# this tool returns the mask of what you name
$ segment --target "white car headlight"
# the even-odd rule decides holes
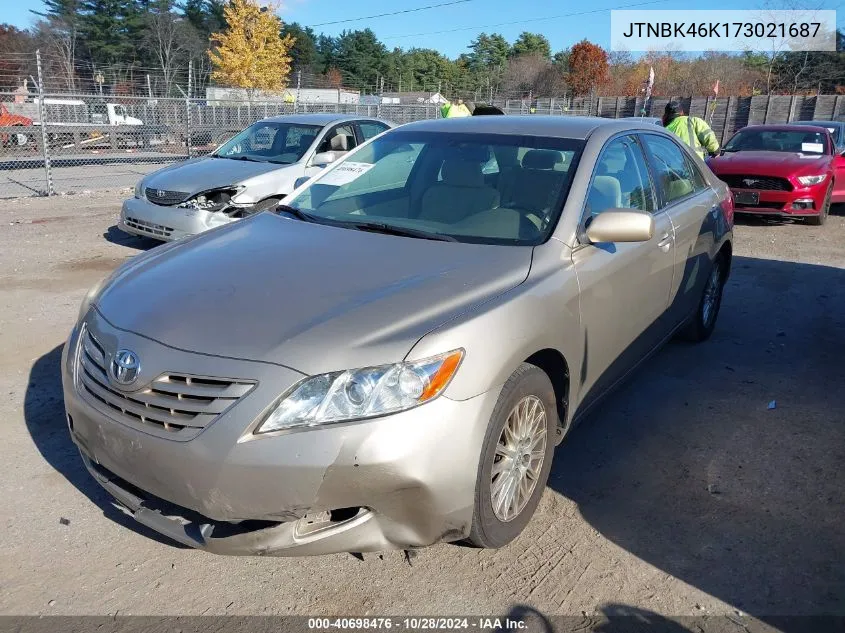
[[[140,199],[144,199],[143,186],[143,179],[139,180],[134,189],[134,197]]]
[[[255,434],[292,428],[314,426],[380,416],[413,408],[436,398],[447,386],[458,369],[464,354],[463,350],[456,350],[438,356],[416,361],[329,373],[306,378],[293,387],[291,391],[280,399],[273,410],[257,428]]]
[[[825,181],[827,174],[820,174],[822,175],[801,176],[796,179],[801,183],[806,186],[819,184]]]

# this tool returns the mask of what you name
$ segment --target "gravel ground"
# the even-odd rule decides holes
[[[137,525],[113,509],[106,494],[88,477],[68,436],[64,422],[59,371],[60,351],[86,289],[123,261],[153,244],[120,234],[114,226],[124,189],[64,197],[0,200],[0,320],[0,427],[4,475],[0,480],[3,558],[0,562],[0,614],[501,614],[516,605],[530,605],[548,614],[605,614],[628,608],[667,616],[746,613],[757,617],[845,613],[845,393],[841,381],[845,344],[845,209],[840,207],[825,227],[749,221],[737,225],[735,265],[715,335],[706,345],[669,344],[559,447],[549,486],[533,520],[519,540],[497,552],[442,544],[420,552],[408,563],[401,553],[293,559],[224,558],[178,547]]]

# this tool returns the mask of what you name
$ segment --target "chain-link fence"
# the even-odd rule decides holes
[[[0,142],[0,196],[5,197],[73,192],[96,188],[133,185],[142,174],[163,164],[204,155],[252,123],[268,117],[298,113],[332,113],[383,118],[398,124],[439,117],[439,108],[436,104],[394,105],[360,105],[356,104],[219,101],[209,102],[200,99],[146,98],[142,97],[45,94],[17,103],[13,93],[0,94]]]
[[[384,118],[398,124],[441,116],[438,104],[384,104],[253,102],[192,99],[49,94],[22,99],[19,93],[0,94],[0,197],[50,194],[108,187],[132,187],[144,173],[169,163],[207,154],[227,139],[254,122],[267,117],[297,113],[337,113]],[[845,116],[845,95],[833,96],[772,96],[681,99],[690,114],[706,118],[722,142],[747,124],[834,119]],[[581,97],[496,101],[496,105],[508,114],[598,116],[612,118],[639,116],[644,111],[642,97]],[[654,98],[645,107],[645,116],[660,116],[668,98]]]

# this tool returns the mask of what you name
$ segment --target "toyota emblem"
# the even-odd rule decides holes
[[[115,353],[110,365],[110,373],[113,380],[119,384],[124,385],[129,385],[137,379],[140,369],[140,362],[138,357],[133,351],[122,349]]]
[[[167,191],[159,189],[156,191],[158,197],[161,198],[165,197]]]

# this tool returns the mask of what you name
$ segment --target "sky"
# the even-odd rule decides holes
[[[766,0],[713,0],[693,6],[668,0],[595,0],[591,2],[551,2],[547,0],[391,0],[284,0],[280,14],[284,21],[295,21],[330,35],[335,35],[346,29],[371,28],[388,48],[433,48],[452,58],[466,52],[469,42],[482,32],[500,32],[512,43],[522,31],[541,32],[550,40],[553,52],[564,49],[585,38],[605,47],[609,46],[611,8],[655,10],[664,9],[760,9]],[[41,0],[0,0],[0,23],[7,22],[21,28],[30,27],[35,19],[29,9],[39,10],[42,6]],[[820,9],[838,9],[837,23],[840,28],[845,27],[845,0],[810,0],[805,5]],[[396,15],[364,19],[369,16],[424,7],[438,4],[443,6]],[[788,8],[784,0],[776,8]],[[804,2],[797,0],[793,4],[804,6]]]

